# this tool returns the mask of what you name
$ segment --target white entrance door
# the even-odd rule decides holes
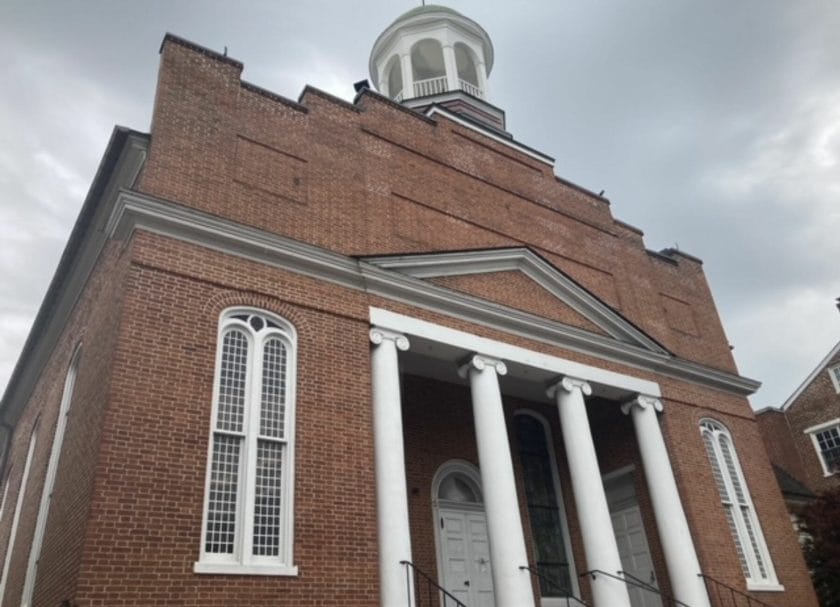
[[[642,582],[658,588],[647,542],[638,505],[633,505],[611,512],[611,515],[623,570]],[[628,584],[632,607],[661,607],[662,603],[659,594]]]
[[[484,511],[439,508],[439,512],[441,560],[444,588],[459,600],[470,607],[495,607],[494,600],[486,519]]]

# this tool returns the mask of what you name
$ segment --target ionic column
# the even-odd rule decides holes
[[[374,345],[371,355],[377,515],[381,607],[413,605],[413,586],[408,568],[399,563],[412,560],[409,522],[398,361],[398,350],[407,350],[410,344],[405,336],[378,328],[370,330],[370,340]]]
[[[492,577],[494,585],[495,603],[496,607],[533,607],[534,602],[529,573],[519,568],[528,564],[516,490],[513,468],[498,377],[506,373],[504,362],[475,354],[459,371],[460,376],[469,378],[471,388],[475,429],[488,530]]]
[[[678,600],[693,607],[709,607],[710,603],[703,581],[698,575],[701,571],[693,542],[677,488],[669,458],[656,413],[662,410],[662,402],[655,398],[642,395],[622,405],[622,412],[631,414],[656,521],[674,596]]]
[[[618,550],[585,406],[584,395],[591,395],[591,386],[585,381],[569,377],[565,377],[549,389],[549,396],[556,398],[578,516],[585,550],[588,570],[601,570],[614,576],[622,569]],[[630,607],[629,593],[624,582],[597,573],[591,583],[595,607]]]

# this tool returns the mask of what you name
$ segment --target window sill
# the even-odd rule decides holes
[[[193,569],[194,573],[201,574],[247,575],[268,576],[298,576],[298,566],[255,564],[248,564],[250,565],[227,563],[216,563],[196,562]]]
[[[752,582],[748,580],[747,583],[747,588],[749,591],[772,592],[781,592],[785,591],[785,587],[780,584],[773,584],[757,582]]]

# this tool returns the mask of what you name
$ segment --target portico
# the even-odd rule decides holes
[[[529,564],[524,527],[502,397],[501,380],[535,401],[554,406],[562,436],[586,563],[577,563],[578,572],[599,571],[614,574],[623,570],[586,409],[586,398],[595,396],[623,404],[622,410],[631,417],[673,594],[679,600],[691,606],[708,607],[709,602],[699,574],[700,569],[656,414],[663,409],[657,383],[571,361],[377,308],[371,310],[372,373],[375,434],[380,565],[381,605],[391,607],[414,604],[403,561],[413,562],[406,461],[403,443],[403,404],[399,386],[401,362],[425,376],[457,381],[458,374],[468,382],[477,456],[489,547],[494,603],[497,607],[525,607],[534,605],[534,578],[523,567]],[[593,605],[632,607],[626,583],[607,575],[590,577]]]

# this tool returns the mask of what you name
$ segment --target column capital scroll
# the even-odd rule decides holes
[[[409,350],[409,340],[403,334],[377,327],[371,328],[369,333],[370,341],[375,345],[379,345],[388,340],[393,341],[398,349],[404,351]]]
[[[505,375],[507,372],[507,367],[503,361],[494,358],[479,354],[472,354],[461,362],[458,369],[458,375],[463,378],[468,378],[470,369],[474,369],[481,371],[488,367],[494,369],[497,375]]]
[[[640,394],[636,397],[626,402],[621,405],[621,411],[626,415],[630,414],[634,406],[636,406],[643,410],[649,408],[656,412],[663,412],[663,406],[660,398]]]
[[[579,390],[583,395],[588,396],[592,394],[592,389],[590,384],[585,380],[569,376],[565,376],[560,380],[549,385],[546,392],[550,398],[554,398],[560,390],[571,393],[575,390]]]

